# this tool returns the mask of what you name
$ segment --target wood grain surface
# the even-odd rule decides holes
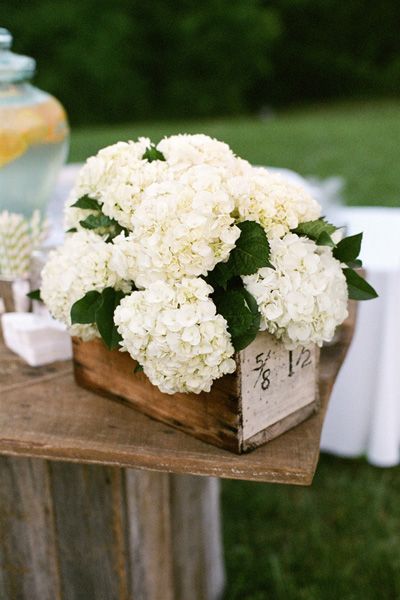
[[[6,600],[220,600],[224,584],[224,570],[220,527],[219,480],[93,465],[84,465],[16,457],[0,457],[0,599]]]
[[[49,483],[48,462],[21,458],[17,460],[9,457],[0,457],[0,596],[1,600],[31,599],[36,600],[61,600],[61,584],[58,570],[53,508]]]
[[[322,349],[319,384],[321,410],[305,422],[249,454],[238,456],[204,443],[120,404],[112,402],[77,386],[74,381],[71,363],[56,363],[47,367],[35,369],[29,368],[0,345],[0,454],[34,457],[85,463],[91,463],[181,473],[305,485],[311,484],[318,460],[321,429],[331,390],[352,338],[355,320],[355,305],[351,304],[349,320],[342,326],[337,344]]]
[[[303,421],[316,411],[318,404],[318,391],[317,387],[319,350],[315,345],[301,346],[292,351],[286,350],[281,342],[267,332],[260,332],[255,339],[246,349],[235,355],[237,366],[236,372],[217,379],[212,386],[210,392],[165,394],[153,385],[144,373],[135,373],[136,363],[127,352],[123,353],[116,349],[110,351],[99,338],[86,342],[73,337],[74,371],[76,382],[85,389],[96,392],[126,404],[153,418],[206,442],[239,454],[251,450],[276,437]]]
[[[151,383],[144,373],[133,373],[137,364],[128,353],[122,353],[117,350],[109,351],[100,339],[84,342],[78,338],[73,338],[74,372],[76,380],[82,387],[127,404],[145,414],[205,441],[238,453],[241,451],[242,441],[239,413],[240,404],[237,379],[234,373],[216,380],[209,393],[192,394],[178,393],[172,395],[163,393]]]

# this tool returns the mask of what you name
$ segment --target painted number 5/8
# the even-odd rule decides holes
[[[257,366],[252,370],[258,372],[258,376],[253,386],[255,389],[257,385],[260,381],[261,388],[265,391],[269,389],[270,384],[270,380],[271,370],[267,367],[267,363],[271,355],[271,350],[269,350],[268,353],[259,353],[256,357],[256,362]]]

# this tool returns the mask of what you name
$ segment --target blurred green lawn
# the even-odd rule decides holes
[[[234,481],[223,481],[224,536],[228,581],[225,600],[393,600],[400,597],[400,468],[379,470],[361,460],[351,461],[323,455],[312,487],[307,488]],[[201,122],[135,124],[73,131],[71,161],[81,161],[101,147],[119,140],[147,135],[156,140],[164,135],[176,132],[204,132],[227,141],[237,153],[255,163],[289,167],[304,175],[328,176],[341,174],[347,181],[346,200],[352,204],[400,206],[399,142],[400,138],[400,103],[352,104],[333,107],[320,107],[283,114],[269,120],[248,119]]]
[[[72,138],[70,161],[81,161],[102,147],[118,140],[134,139],[139,136],[148,135],[155,141],[168,134],[183,132],[193,133],[198,132],[206,133],[229,143],[236,153],[256,164],[286,167],[305,175],[324,177],[340,175],[346,179],[345,198],[348,204],[400,206],[400,102],[377,102],[373,103],[353,103],[329,106],[320,106],[284,113],[268,119],[246,118],[224,120],[147,123],[108,126],[74,130]]]

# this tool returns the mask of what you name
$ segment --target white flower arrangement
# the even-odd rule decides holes
[[[319,205],[305,190],[236,156],[227,145],[204,135],[178,135],[165,138],[156,147],[146,138],[107,147],[85,163],[66,206],[65,217],[67,236],[64,246],[52,253],[42,273],[41,295],[54,317],[65,323],[73,334],[87,340],[100,336],[109,347],[127,351],[141,366],[152,383],[164,393],[209,391],[214,380],[236,369],[234,354],[250,344],[260,330],[267,330],[289,347],[329,341],[347,316],[347,298],[366,299],[376,297],[376,292],[352,268],[360,265],[358,258],[362,233],[336,242],[335,227],[321,218]]]

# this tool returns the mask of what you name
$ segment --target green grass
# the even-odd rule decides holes
[[[225,600],[377,600],[393,600],[400,597],[400,468],[380,470],[360,461],[351,461],[323,455],[312,487],[304,488],[233,481],[223,481],[224,536],[228,581]],[[119,140],[147,135],[155,139],[176,132],[205,132],[228,142],[237,153],[255,163],[289,167],[304,175],[328,176],[341,175],[347,180],[346,199],[351,204],[400,206],[399,142],[400,138],[400,103],[378,103],[319,107],[283,114],[269,120],[246,119],[197,122],[134,124],[73,131],[70,160],[81,161],[101,147]]]
[[[226,600],[378,600],[400,599],[400,468],[380,470],[358,460],[343,460],[325,455],[321,459],[313,485],[309,488],[247,482],[225,481],[223,485],[224,534],[228,584],[225,596]]]
[[[346,180],[345,199],[350,204],[400,206],[400,171],[399,167],[400,143],[400,102],[364,103],[322,106],[279,114],[267,120],[255,118],[245,118],[225,120],[131,124],[75,130],[72,137],[70,161],[81,161],[102,147],[118,140],[133,139],[144,134],[156,140],[167,134],[182,132],[203,132],[226,141],[240,155],[256,164],[287,167],[305,175],[324,177],[341,174]]]

